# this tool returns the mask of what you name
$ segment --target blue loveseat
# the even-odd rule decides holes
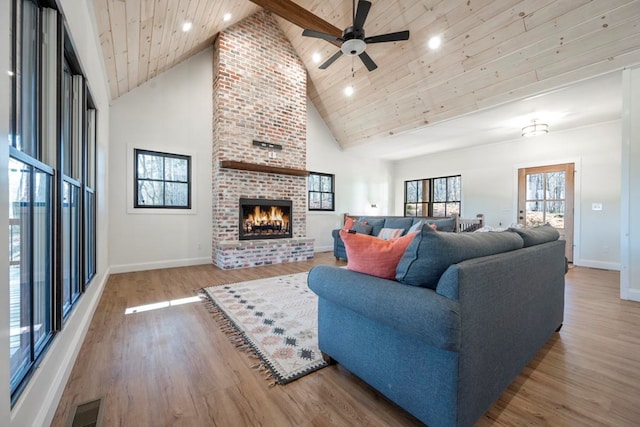
[[[387,280],[333,266],[316,266],[309,272],[308,285],[319,297],[318,329],[320,350],[429,426],[471,426],[481,417],[562,324],[564,307],[565,243],[550,226],[538,228],[488,233],[442,233],[424,227],[412,242],[398,265],[396,280]]]

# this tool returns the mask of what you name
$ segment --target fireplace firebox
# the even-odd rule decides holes
[[[239,240],[292,238],[292,200],[253,199],[241,198],[239,204]]]

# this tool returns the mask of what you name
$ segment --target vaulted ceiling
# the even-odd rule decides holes
[[[279,17],[279,24],[309,71],[309,96],[342,147],[348,148],[533,95],[640,63],[640,0],[375,0],[364,27],[368,36],[408,29],[412,33],[409,41],[368,45],[366,51],[380,67],[370,73],[357,58],[343,56],[326,70],[320,70],[311,57],[317,52],[325,60],[337,51],[337,47],[325,41],[301,36],[303,29]],[[257,4],[286,4],[291,2],[279,0],[93,0],[95,14],[112,98],[118,97],[211,45],[216,34],[260,9]],[[352,22],[352,2],[347,0],[295,0],[296,4],[341,30]],[[441,47],[433,51],[426,46],[429,38],[437,35],[443,39]],[[191,31],[183,32],[181,28],[185,20],[194,23]],[[354,94],[348,98],[343,91],[348,84],[354,87]],[[226,13],[232,14],[230,21],[223,20]]]

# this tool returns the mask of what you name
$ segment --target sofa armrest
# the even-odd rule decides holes
[[[458,351],[460,343],[460,319],[457,302],[437,294],[431,289],[405,285],[398,282],[367,275],[342,268],[327,266],[316,266],[309,272],[308,287],[319,296],[335,304],[421,340],[430,345],[450,351]]]

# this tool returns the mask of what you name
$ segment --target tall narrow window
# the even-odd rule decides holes
[[[164,153],[146,150],[134,149],[135,164],[134,203],[134,208],[160,208],[191,209],[191,157],[183,155]]]
[[[334,186],[335,175],[322,173],[310,172],[308,179],[308,202],[310,211],[335,211],[334,197],[335,199]]]

